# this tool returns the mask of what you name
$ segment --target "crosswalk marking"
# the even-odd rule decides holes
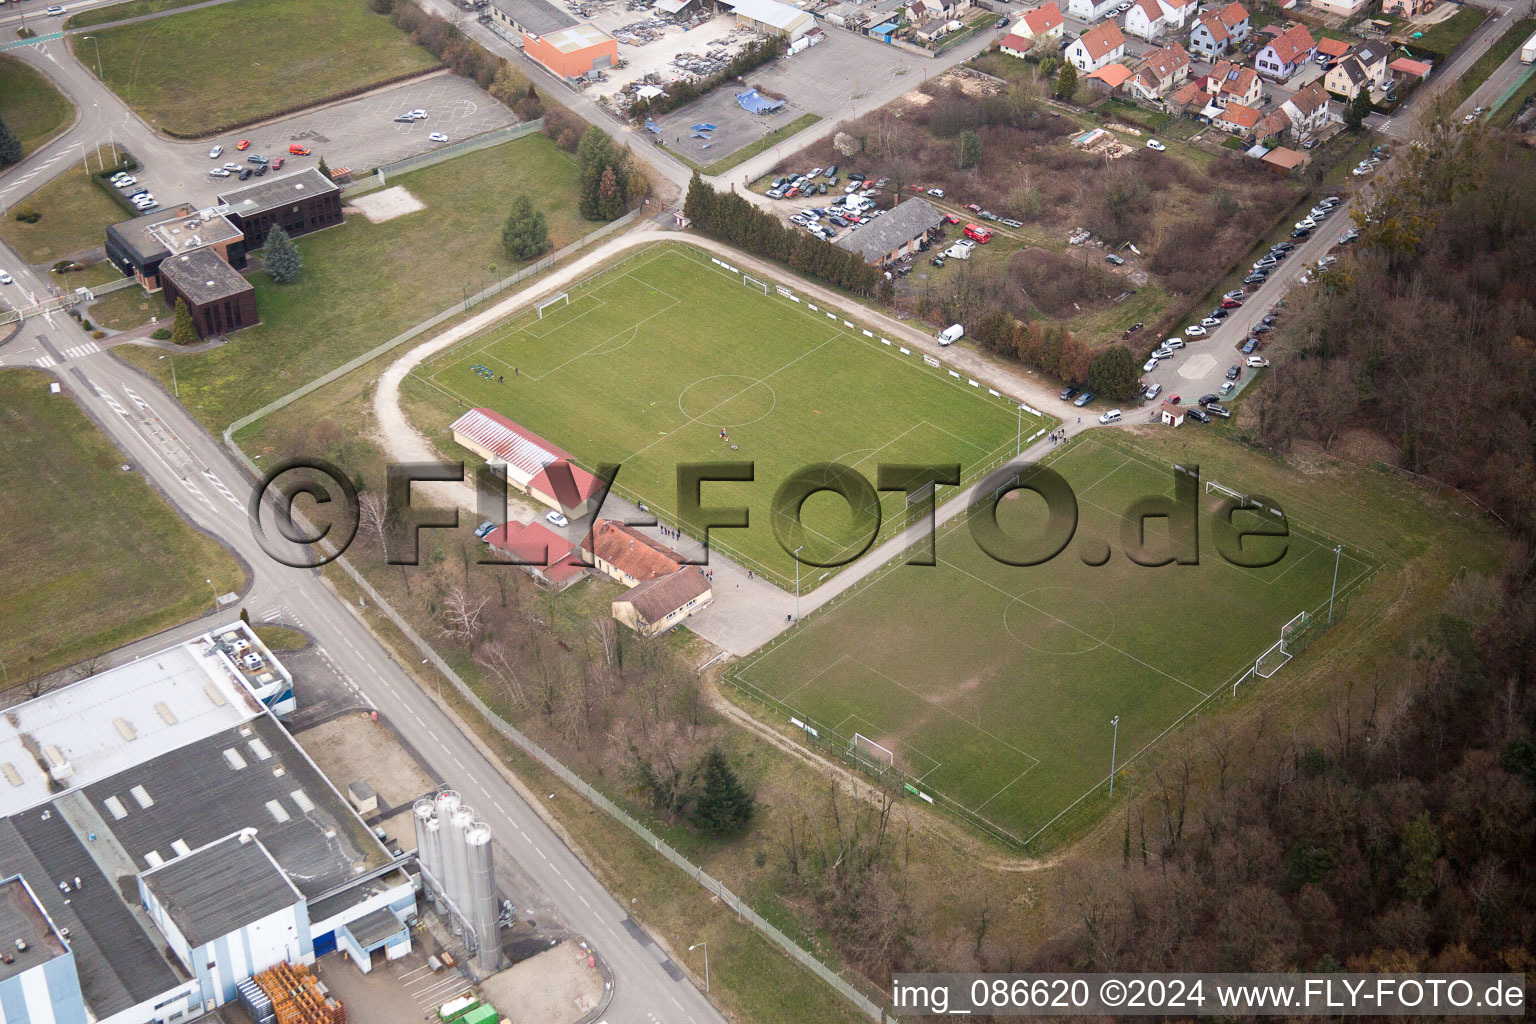
[[[46,355],[38,358],[35,363],[38,367],[46,369],[55,365],[55,360]]]
[[[92,383],[92,387],[101,398],[116,412],[126,418],[129,416],[128,412],[118,401],[96,384]]]
[[[243,507],[240,502],[236,497],[229,489],[216,475],[209,471],[204,471],[204,475],[223,496],[238,508]]]
[[[212,508],[212,501],[199,489],[189,479],[182,477],[181,479],[184,485],[189,491],[206,505]]]
[[[63,351],[66,358],[71,360],[83,357],[101,351],[100,345],[93,341],[85,344],[68,348]]]

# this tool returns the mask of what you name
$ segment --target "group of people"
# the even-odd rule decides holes
[[[488,367],[478,364],[474,364],[471,368],[474,373],[484,379],[491,380],[496,380],[499,382],[504,382],[504,375],[499,375],[491,371]]]
[[[1064,427],[1051,432],[1048,439],[1054,444],[1058,444],[1063,443],[1066,439],[1066,432]]]

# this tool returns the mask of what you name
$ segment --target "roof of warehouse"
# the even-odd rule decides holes
[[[613,41],[613,37],[596,26],[589,23],[582,23],[543,36],[542,41],[563,53],[572,53],[594,46]]]
[[[575,25],[577,19],[546,0],[491,0],[494,6],[506,14],[509,19],[530,33],[540,35]]]
[[[356,941],[365,950],[399,933],[406,927],[389,907],[381,907],[351,922],[344,926]]]
[[[9,963],[0,962],[0,982],[11,978],[64,954],[66,948],[61,938],[54,932],[40,904],[28,887],[27,883],[18,875],[0,883],[0,932],[10,949]],[[15,940],[24,941],[24,948],[14,947]]]
[[[234,666],[211,641],[197,640],[154,653],[60,688],[8,709],[0,722],[0,815],[7,815],[44,802],[66,790],[99,781],[126,768],[245,721],[259,713],[259,705],[237,681]]]
[[[805,11],[774,0],[734,0],[734,4],[727,0],[727,6],[731,7],[734,13],[764,25],[779,29],[789,29],[801,23],[804,19],[813,18]]]
[[[282,727],[266,715],[252,721],[165,754],[89,787],[85,792],[93,808],[140,872],[244,829],[255,828],[269,853],[311,899],[389,861],[389,854]]]
[[[860,225],[836,242],[839,247],[862,254],[867,261],[872,262],[882,258],[899,247],[924,234],[943,221],[943,215],[922,199],[912,198],[900,203],[878,218]]]
[[[60,809],[78,805],[79,794],[70,794],[51,806],[29,810],[0,820],[0,872],[24,876],[57,928],[68,930],[83,998],[97,1019],[103,1019],[173,988],[180,979],[161,955],[161,946],[134,918],[116,886],[104,874]],[[57,884],[67,879],[73,891],[65,895]],[[83,885],[75,889],[74,878],[79,877]],[[105,847],[96,852],[109,857]],[[137,901],[136,887],[131,897]]]
[[[258,839],[232,835],[169,862],[140,876],[143,883],[167,913],[192,948],[208,944],[248,924],[299,903],[303,897]]]
[[[571,472],[570,482],[575,486],[582,501],[594,493],[600,484],[597,478],[576,464],[572,456],[552,443],[489,408],[472,408],[450,424],[450,432],[465,435],[506,463],[522,472],[528,479],[537,478],[550,464],[563,463],[569,465]],[[566,481],[550,480],[538,481],[547,494]],[[572,495],[555,494],[562,500]]]
[[[313,167],[308,167],[296,172],[267,178],[257,183],[219,194],[218,199],[228,207],[228,213],[244,217],[248,217],[311,197],[339,191],[339,187]]]

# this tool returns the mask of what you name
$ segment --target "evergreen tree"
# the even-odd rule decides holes
[[[323,156],[319,158],[317,169],[321,174],[329,180],[332,180],[331,172]]]
[[[1059,74],[1057,85],[1056,94],[1059,98],[1071,100],[1077,90],[1077,69],[1070,63],[1064,63]]]
[[[692,817],[694,824],[705,832],[717,835],[726,835],[737,832],[749,824],[754,812],[754,798],[742,785],[719,748],[713,746],[706,755],[700,769],[701,787]]]
[[[200,340],[187,305],[183,299],[179,298],[175,302],[171,335],[171,340],[174,344],[183,345],[196,344]]]
[[[960,139],[959,166],[962,169],[973,167],[979,162],[981,155],[981,140],[979,135],[973,131],[967,130],[962,132]]]
[[[1113,345],[1094,356],[1088,371],[1088,385],[1094,392],[1115,401],[1127,400],[1134,397],[1139,390],[1139,368],[1134,357],[1129,349],[1120,345]]]
[[[713,231],[713,214],[717,194],[712,187],[704,183],[699,173],[695,171],[690,181],[683,208],[684,214],[692,223],[695,228],[701,231]]]
[[[603,171],[614,163],[612,140],[606,133],[596,126],[589,126],[582,135],[577,150],[577,157],[580,180],[579,207],[583,217],[588,220],[603,220],[601,199],[599,192]]]
[[[288,234],[278,224],[273,224],[265,238],[263,258],[263,269],[277,282],[283,284],[291,284],[299,279],[302,268],[302,257],[297,247]]]
[[[22,149],[19,139],[7,124],[0,117],[0,166],[6,166],[20,161],[22,157]]]
[[[598,188],[599,217],[604,220],[612,220],[622,215],[624,204],[624,196],[619,187],[615,168],[611,165],[604,168],[600,177]]]
[[[514,199],[502,233],[502,244],[512,259],[527,260],[542,254],[549,246],[547,223],[543,213],[535,207],[530,197],[525,193],[519,193]]]
[[[1347,106],[1344,113],[1344,125],[1351,131],[1360,131],[1367,116],[1371,113],[1372,107],[1368,89],[1362,87],[1354,98]]]

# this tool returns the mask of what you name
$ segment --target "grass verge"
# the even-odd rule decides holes
[[[107,295],[90,306],[86,312],[87,317],[98,326],[106,330],[121,332],[135,329],[151,322],[153,316],[169,322],[170,312],[159,294],[152,295],[135,286]]]
[[[129,1],[76,14],[67,19],[64,26],[66,30],[83,28],[115,22],[190,6],[202,0],[127,0]]]
[[[71,123],[74,107],[41,73],[14,57],[0,55],[0,116],[20,140],[24,154],[29,154]]]
[[[1410,38],[1404,45],[1417,54],[1427,50],[1442,57],[1450,56],[1488,16],[1488,12],[1480,8],[1468,5],[1462,7],[1452,16],[1430,27],[1417,39]]]
[[[361,0],[336,0],[318,4],[304,0],[246,0],[94,33],[106,84],[154,127],[178,137],[201,137],[235,124],[247,124],[440,66],[438,60]],[[95,50],[77,52],[83,57],[96,57]]]
[[[0,225],[0,237],[26,261],[34,265],[46,265],[105,244],[105,227],[128,218],[121,209],[92,181],[91,176],[78,166],[72,167],[8,211]],[[37,222],[29,224],[16,220],[16,214],[23,209],[30,209],[42,215]]]
[[[500,228],[516,192],[529,191],[547,219],[552,248],[559,249],[598,226],[581,219],[577,206],[577,174],[573,159],[537,133],[395,178],[391,185],[404,188],[424,203],[426,208],[376,225],[357,215],[340,226],[296,239],[304,260],[303,277],[295,285],[278,285],[262,272],[251,274],[263,323],[240,332],[218,349],[177,359],[181,402],[215,434],[241,416],[370,349],[518,268],[501,247]],[[169,368],[148,350],[130,350],[124,358],[170,385]]]
[[[1458,107],[1474,93],[1492,73],[1520,48],[1522,44],[1536,29],[1536,18],[1526,18],[1512,23],[1489,50],[1484,53],[1449,91],[1452,108]]]
[[[50,373],[30,369],[6,369],[0,377],[0,475],[18,485],[0,489],[0,514],[7,526],[0,537],[0,622],[0,653],[13,686],[209,611],[214,588],[220,593],[241,589],[244,573],[235,558],[218,543],[187,525],[137,471],[124,472],[122,455],[68,396],[49,394]]]

